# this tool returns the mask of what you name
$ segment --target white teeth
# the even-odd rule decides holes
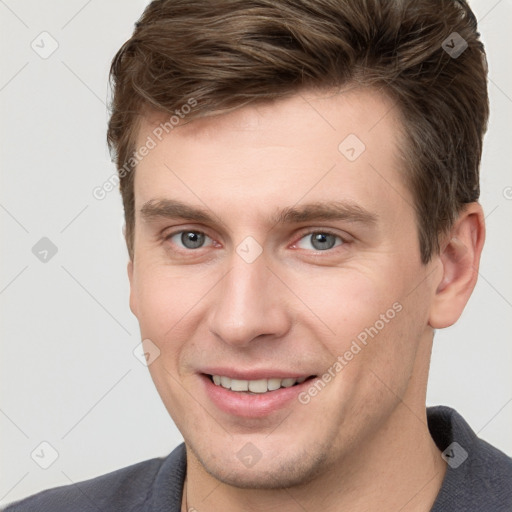
[[[301,383],[305,381],[307,377],[281,379],[277,378],[250,380],[234,379],[224,376],[213,375],[212,377],[214,384],[233,391],[242,392],[263,393],[276,390],[282,387],[286,388],[291,387],[297,383]]]
[[[296,379],[292,378],[286,378],[282,380],[281,385],[286,388],[289,387],[293,386],[296,382]]]
[[[267,379],[258,379],[260,380],[255,380],[247,381],[248,383],[248,390],[254,393],[265,393],[267,390]]]
[[[245,380],[233,379],[231,379],[231,383],[230,387],[232,391],[248,391],[249,387],[249,381]]]
[[[267,387],[269,391],[276,390],[280,388],[281,386],[281,379],[275,378],[269,378],[267,382]]]

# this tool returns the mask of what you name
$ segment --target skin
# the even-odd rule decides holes
[[[161,354],[148,368],[162,400],[186,441],[188,468],[183,510],[210,511],[339,511],[344,510],[429,511],[444,478],[445,464],[428,431],[424,406],[433,332],[457,321],[475,285],[484,232],[481,206],[470,204],[441,242],[441,252],[426,265],[421,262],[413,199],[407,187],[400,153],[402,125],[390,100],[375,91],[354,89],[336,93],[305,91],[285,99],[191,121],[172,130],[138,165],[135,178],[135,233],[134,260],[127,265],[131,288],[130,305],[140,324],[142,339],[151,339]],[[220,411],[205,394],[197,371],[209,365],[243,368],[270,368],[321,376],[366,328],[374,325],[396,302],[402,308],[307,405],[297,401],[262,418],[243,418]],[[374,216],[374,222],[343,219],[276,223],[274,215],[282,209],[336,201],[356,206]],[[176,200],[209,213],[211,221],[140,214],[149,201]],[[367,149],[352,163],[337,148],[348,134],[356,134]],[[248,235],[256,239],[264,252],[249,264],[235,250]],[[207,234],[205,246],[192,250],[181,245],[179,231],[198,231]],[[250,441],[262,456],[250,469],[241,463],[236,453]],[[336,235],[334,248],[319,250],[311,244],[311,233],[326,232]],[[152,113],[140,125],[138,144],[142,144],[162,119]]]

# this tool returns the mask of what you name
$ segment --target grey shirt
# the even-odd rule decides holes
[[[182,443],[165,458],[158,458],[139,463],[90,480],[45,491],[10,505],[6,508],[6,512],[180,512],[183,485],[186,471],[186,448]],[[446,475],[431,512],[512,512],[512,459],[476,436],[464,419],[453,409],[441,407],[427,408],[428,426],[432,436],[448,464]]]

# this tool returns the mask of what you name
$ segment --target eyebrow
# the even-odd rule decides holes
[[[333,201],[324,203],[311,203],[299,206],[290,207],[278,212],[274,219],[275,224],[299,223],[304,222],[317,221],[340,220],[371,225],[377,223],[377,215],[374,214],[356,204],[349,202]]]
[[[327,221],[340,220],[370,225],[375,224],[378,219],[376,215],[356,204],[349,202],[333,201],[324,203],[320,202],[310,203],[298,206],[287,207],[271,216],[270,221],[271,225],[290,224],[317,221]],[[171,199],[155,199],[144,203],[140,210],[141,217],[147,221],[163,218],[170,219],[182,219],[209,224],[215,223],[215,218],[208,210],[189,205],[180,201]]]
[[[145,220],[149,221],[160,218],[165,218],[174,219],[179,218],[186,219],[197,222],[210,223],[213,221],[212,215],[209,214],[207,210],[188,205],[180,201],[168,199],[161,199],[159,200],[151,200],[145,203],[140,210],[141,217]]]

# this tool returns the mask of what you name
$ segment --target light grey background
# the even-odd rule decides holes
[[[139,0],[46,0],[0,0],[1,74],[0,78],[1,152],[0,220],[2,231],[2,257],[0,267],[1,341],[1,400],[0,405],[1,453],[0,505],[46,488],[79,481],[149,458],[168,454],[182,439],[160,401],[146,369],[132,354],[139,341],[138,325],[128,308],[127,254],[121,234],[122,206],[117,189],[100,202],[91,193],[115,172],[105,144],[107,79],[110,62],[118,48],[129,36],[147,1]],[[482,166],[482,200],[487,216],[488,237],[477,288],[459,324],[436,335],[427,403],[451,405],[464,415],[479,435],[512,456],[512,268],[512,208],[511,141],[512,87],[511,0],[471,2],[479,20],[489,59],[492,112]],[[31,250],[42,237],[48,237],[59,251],[42,263]],[[59,46],[46,60],[32,49],[31,44],[41,53],[52,50],[53,38]],[[52,461],[52,449],[39,443],[48,442],[59,456],[47,470],[39,467]]]

